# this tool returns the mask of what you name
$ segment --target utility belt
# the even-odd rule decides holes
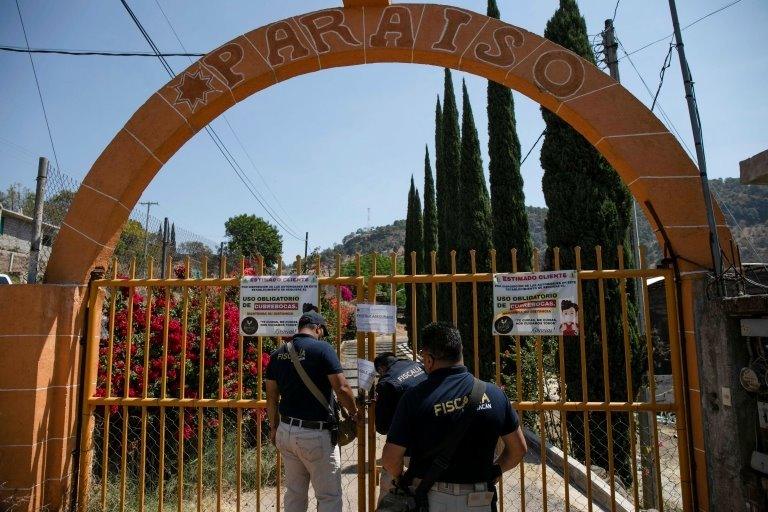
[[[292,426],[298,426],[298,427],[316,430],[332,430],[338,426],[336,422],[306,420],[290,417],[281,416],[280,422]]]
[[[485,492],[489,490],[489,484],[485,482],[473,483],[459,483],[439,482],[435,482],[430,490],[455,495],[462,495],[477,492]],[[413,478],[413,488],[418,487],[421,481],[419,478]]]

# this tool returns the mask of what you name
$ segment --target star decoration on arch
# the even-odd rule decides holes
[[[185,72],[181,79],[180,83],[174,86],[177,92],[177,96],[173,104],[185,103],[194,112],[199,104],[206,105],[208,100],[208,95],[214,92],[218,92],[216,88],[212,86],[213,77],[205,74],[201,69],[193,73]]]

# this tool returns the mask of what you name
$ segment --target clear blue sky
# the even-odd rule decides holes
[[[297,233],[310,232],[310,247],[327,247],[366,223],[367,208],[371,207],[371,225],[387,224],[405,215],[408,181],[412,172],[422,189],[424,143],[433,143],[433,116],[436,94],[442,91],[442,70],[428,66],[380,64],[331,70],[296,78],[261,92],[235,106],[226,115],[282,206],[276,208]],[[765,50],[765,29],[768,25],[768,1],[746,0],[695,25],[683,33],[701,109],[710,177],[738,177],[738,161],[766,149],[768,54]],[[96,158],[133,112],[168,79],[157,59],[146,58],[34,56],[62,169],[81,180]],[[222,240],[224,220],[243,211],[266,217],[203,132],[187,143],[166,165],[142,197],[161,204],[152,214],[171,217],[180,225],[215,241]],[[118,0],[53,2],[38,0],[20,0],[31,47],[145,51],[149,49]],[[17,181],[33,189],[37,155],[53,157],[27,55],[0,52],[0,97],[0,188]],[[188,50],[203,53],[234,37],[276,19],[339,4],[341,0],[232,0],[225,2],[159,0]],[[672,32],[667,1],[622,0],[616,19],[617,35],[629,51]],[[558,2],[554,0],[499,1],[503,20],[540,34]],[[678,61],[674,56],[659,101],[689,146],[693,148]],[[180,49],[154,0],[130,0],[135,12],[163,52]],[[515,93],[518,133],[525,153],[544,127],[537,104]],[[486,81],[454,72],[457,91],[462,77],[467,79],[487,167]],[[654,92],[668,43],[662,42],[631,57]],[[0,1],[0,45],[24,45],[24,41],[14,0]],[[582,0],[580,4],[590,34],[598,34],[614,10],[615,0]],[[527,204],[544,206],[537,148],[523,167]],[[726,0],[677,0],[682,25],[731,2]],[[221,118],[213,124],[256,184],[262,182]],[[622,83],[647,105],[652,101],[626,58],[620,62]],[[303,243],[284,233],[284,254],[290,260],[303,250]],[[484,12],[486,2],[465,0],[444,2]],[[177,71],[188,65],[184,58],[172,58],[171,63]],[[274,206],[277,200],[267,191],[265,195]],[[402,118],[408,119],[404,128],[396,127]]]

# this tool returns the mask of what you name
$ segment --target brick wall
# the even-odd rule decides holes
[[[0,511],[60,510],[69,500],[73,487],[74,457],[77,429],[77,405],[79,396],[80,345],[86,302],[86,286],[26,285],[0,287],[0,367],[0,489]]]

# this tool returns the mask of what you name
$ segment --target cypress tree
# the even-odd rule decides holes
[[[408,197],[408,203],[404,249],[405,274],[423,274],[423,254],[424,250],[423,229],[422,210],[421,203],[417,189],[415,188],[413,176],[411,176],[411,182]],[[412,331],[413,325],[411,318],[413,305],[412,300],[412,287],[417,285],[407,285],[406,290],[406,304],[405,313],[406,325],[410,342],[413,337]],[[417,300],[417,320],[416,329],[419,330],[423,323],[423,314],[425,302],[424,286],[417,286],[416,296]],[[416,252],[416,267],[412,265],[411,252]]]
[[[175,256],[176,252],[176,242],[175,223],[171,223],[170,238],[170,248],[169,253],[171,256]]]
[[[461,146],[458,114],[451,72],[445,68],[443,106],[440,118],[441,124],[439,130],[438,170],[436,179],[438,218],[438,260],[439,272],[446,273],[451,272],[451,250],[456,249],[459,226],[459,216],[453,213],[460,211],[462,200],[460,189],[460,172]],[[439,288],[439,315],[442,320],[452,321],[451,288],[448,284]]]
[[[497,269],[501,272],[511,272],[513,268],[511,249],[517,249],[516,259],[518,271],[531,271],[533,246],[530,234],[520,167],[521,149],[517,133],[512,91],[507,87],[489,80],[487,90],[489,174],[493,228],[493,243],[496,250]],[[521,362],[516,357],[508,359],[508,364],[502,367],[502,372],[512,376],[516,374],[518,364],[522,365],[523,373],[522,389],[514,391],[519,396],[529,397],[531,392],[538,389],[537,383],[536,360],[534,342],[532,338],[524,338],[521,345]],[[487,12],[488,17],[500,19],[500,14],[496,0],[489,0]],[[501,343],[508,343],[510,338],[502,338]],[[513,378],[513,387],[517,383]]]
[[[476,272],[490,272],[490,251],[492,247],[492,222],[490,201],[485,181],[479,140],[466,84],[462,82],[463,106],[460,171],[462,200],[457,211],[459,223],[457,242],[457,264],[459,272],[471,272],[470,250],[476,250]],[[492,321],[492,291],[490,283],[482,283],[477,286],[479,349],[480,371],[482,377],[488,378],[489,363],[494,360],[493,343],[490,326]],[[465,363],[474,367],[473,358],[473,311],[471,285],[461,285],[459,324],[465,344]]]
[[[425,148],[425,154],[424,187],[424,208],[423,223],[424,243],[423,266],[425,273],[431,272],[431,251],[437,251],[438,246],[437,223],[437,210],[435,198],[435,186],[432,173],[428,148]],[[427,302],[425,305],[427,311],[431,311],[431,287],[426,287],[426,292]],[[431,319],[431,314],[426,317]]]
[[[628,241],[631,197],[615,171],[590,143],[552,112],[542,108],[546,131],[541,153],[541,164],[544,171],[542,186],[548,209],[545,225],[548,246],[561,248],[560,259],[561,268],[575,268],[574,246],[582,246],[582,268],[595,268],[596,260],[594,246],[603,246],[603,267],[616,268],[618,247],[623,244],[625,265],[632,265]],[[598,290],[596,282],[584,282],[581,308],[586,325],[581,326],[585,334],[588,375],[587,393],[590,401],[604,401],[603,374]],[[627,400],[626,378],[619,289],[615,281],[605,281],[606,337],[610,342],[609,350],[610,398],[613,402]],[[575,0],[560,0],[560,6],[546,26],[545,37],[571,50],[593,63],[595,59],[587,37],[586,27]],[[632,481],[627,413],[612,413],[615,472],[628,487]],[[566,388],[568,400],[582,401],[580,353],[577,340],[565,340]],[[590,414],[589,424],[591,437],[593,463],[608,469],[607,414],[598,412]],[[635,306],[630,295],[628,316],[633,383],[637,385],[645,365],[634,320]],[[583,417],[581,413],[568,413],[568,426],[575,454],[580,460],[585,461]],[[546,258],[551,263],[551,252]]]
[[[489,80],[487,90],[488,131],[489,135],[489,173],[493,227],[493,244],[497,251],[497,268],[503,272],[512,271],[511,248],[517,248],[518,271],[531,271],[532,245],[525,203],[520,165],[521,149],[516,130],[513,96],[509,88]],[[499,19],[500,14],[495,0],[488,0],[488,16]]]

